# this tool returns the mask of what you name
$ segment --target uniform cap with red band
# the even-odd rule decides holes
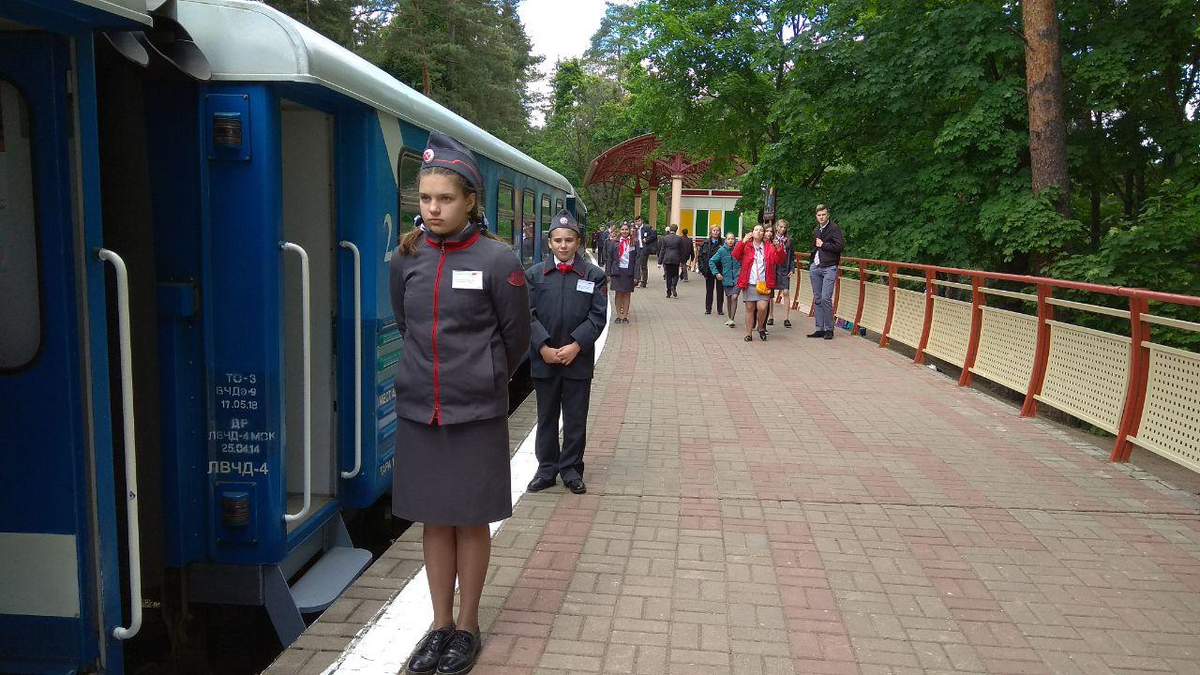
[[[553,233],[554,230],[562,228],[568,229],[574,232],[576,236],[582,239],[583,235],[582,229],[571,212],[563,208],[558,214],[556,214],[551,222],[549,233]]]
[[[477,190],[483,185],[482,175],[475,157],[467,147],[449,136],[438,132],[431,132],[428,138],[427,145],[422,156],[422,169],[436,167],[449,170],[462,176],[472,188]]]

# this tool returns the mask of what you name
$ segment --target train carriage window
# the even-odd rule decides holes
[[[37,355],[42,341],[37,228],[29,110],[24,96],[8,82],[0,80],[0,318],[0,371],[24,367]]]
[[[504,183],[499,183],[497,189],[497,215],[496,232],[500,239],[513,244],[515,217],[514,189],[512,185]]]
[[[522,262],[532,262],[534,253],[536,220],[535,205],[535,193],[531,190],[524,190],[521,219],[522,223],[520,253]]]
[[[557,199],[556,204],[555,213],[558,213],[562,211],[564,207],[564,201],[561,199]]]
[[[418,176],[422,163],[420,155],[410,151],[404,151],[399,158],[398,175],[399,179],[398,192],[398,211],[399,215],[398,234],[406,233],[414,228],[414,219],[420,214],[419,199],[419,187]]]
[[[550,212],[551,200],[550,196],[543,194],[541,201],[541,216],[540,220],[541,226],[539,232],[539,239],[543,239],[547,236],[550,229],[550,223],[554,214]],[[543,257],[546,255],[543,250]]]

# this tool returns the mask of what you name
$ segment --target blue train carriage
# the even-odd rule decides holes
[[[0,5],[0,458],[6,487],[0,493],[0,672],[121,672],[122,642],[139,631],[141,602],[130,599],[129,578],[139,571],[127,564],[125,519],[138,505],[131,437],[121,381],[128,373],[130,349],[107,325],[111,313],[125,299],[116,286],[106,288],[106,265],[125,270],[102,238],[94,49],[105,32],[145,31],[154,25],[142,0],[78,2],[8,0]]]
[[[271,8],[240,0],[159,2],[148,12],[142,0],[11,0],[0,7],[0,238],[7,255],[0,257],[0,459],[32,480],[12,481],[0,500],[0,672],[122,672],[124,648],[138,640],[143,606],[158,610],[173,634],[185,634],[198,606],[265,606],[283,645],[302,631],[304,614],[325,608],[370,560],[348,540],[342,513],[375,505],[391,486],[394,415],[390,386],[401,345],[387,298],[387,260],[417,211],[415,177],[428,129],[452,134],[476,150],[486,177],[485,213],[529,265],[543,255],[542,234],[555,210],[569,204],[582,217],[568,181]]]

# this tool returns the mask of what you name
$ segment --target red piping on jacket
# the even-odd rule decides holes
[[[474,243],[479,237],[479,233],[477,229],[471,236],[460,242],[433,242],[427,236],[425,240],[428,245],[440,251],[440,256],[433,291],[433,319],[431,340],[433,360],[433,384],[434,406],[430,424],[437,423],[440,427],[440,392],[439,369],[437,342],[437,334],[440,282],[447,251],[456,251],[465,249]]]

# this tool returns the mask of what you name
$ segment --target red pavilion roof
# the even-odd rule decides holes
[[[672,175],[682,175],[684,186],[694,187],[711,165],[711,158],[691,161],[681,153],[667,159],[650,157],[662,144],[656,135],[651,133],[624,141],[601,154],[594,159],[583,179],[583,184],[588,185],[608,182],[625,183],[631,178],[635,178],[635,187],[644,182],[651,187],[670,183]]]

